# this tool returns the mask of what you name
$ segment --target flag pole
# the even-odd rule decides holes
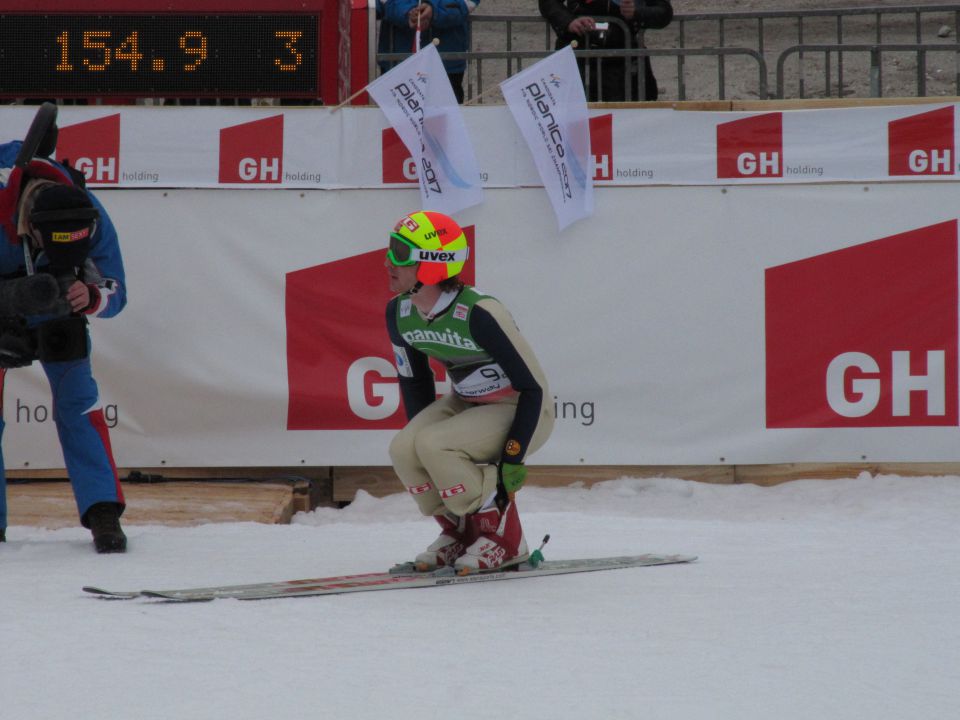
[[[463,104],[463,106],[467,106],[472,105],[476,103],[482,98],[489,95],[495,91],[499,90],[499,85],[494,85],[481,93],[467,100]]]
[[[371,83],[368,83],[349,97],[337,105],[331,108],[331,114],[341,109],[364,92],[365,92]],[[438,46],[440,42],[439,38],[435,38],[431,41],[434,46]]]
[[[494,85],[481,93],[467,100],[463,104],[463,106],[472,105],[476,103],[482,98],[489,95],[499,89],[499,85]],[[573,40],[569,45],[575,50],[578,46],[578,40]]]
[[[415,41],[413,51],[413,53],[417,53],[420,51],[421,35],[421,12],[422,0],[418,0],[416,8],[417,14],[417,22],[415,34]]]
[[[353,100],[366,91],[369,86],[369,83],[362,88],[343,101],[339,104],[331,108],[331,113],[337,112],[339,110],[350,103]]]

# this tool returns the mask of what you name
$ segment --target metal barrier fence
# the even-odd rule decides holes
[[[956,37],[960,32],[960,4],[941,3],[915,6],[790,10],[676,15],[674,21],[674,46],[684,47],[691,43],[724,46],[731,42],[756,49],[768,59],[768,66],[777,68],[776,97],[879,97],[893,95],[923,96],[960,94],[960,75],[957,71]],[[718,57],[717,72],[722,82],[725,60]],[[671,41],[663,35],[650,38],[658,43]],[[933,67],[935,57],[947,70]],[[682,83],[677,93],[685,100]],[[678,76],[683,79],[682,57]]]
[[[475,84],[471,85],[475,92],[467,92],[467,104],[488,102],[500,96],[494,92],[498,83],[523,69],[525,60],[529,60],[531,64],[551,54],[553,50],[521,51],[441,53],[443,58],[453,60],[466,60],[474,69]],[[645,56],[656,57],[676,57],[680,58],[701,57],[725,58],[733,56],[748,57],[756,62],[756,83],[759,98],[765,99],[769,97],[767,89],[767,62],[757,51],[746,48],[725,47],[721,48],[652,49],[641,48],[620,50],[575,50],[575,57],[587,60],[599,58],[641,58]],[[511,70],[497,79],[490,80],[490,73],[485,71],[484,63],[499,62],[508,66]],[[396,62],[409,57],[409,53],[378,54],[377,59],[386,62]],[[629,77],[625,77],[625,96],[630,97],[632,93]],[[643,96],[644,80],[641,72],[638,78],[639,89],[638,96]],[[489,85],[485,84],[484,78],[488,78]]]
[[[651,57],[664,100],[709,100],[786,98],[960,95],[960,3],[917,6],[677,14],[668,28],[648,32],[639,38],[642,47],[626,50],[576,50],[578,57]],[[489,89],[524,67],[524,61],[536,60],[554,51],[553,32],[539,15],[473,15],[470,52],[440,55],[467,60],[467,102],[490,102],[498,97]],[[371,76],[376,73],[376,60],[401,60],[406,54],[377,55],[371,50]]]
[[[831,84],[830,59],[835,54],[841,63],[844,55],[859,53],[869,55],[869,97],[883,97],[883,55],[890,53],[906,52],[916,54],[916,97],[926,97],[927,74],[926,76],[927,55],[931,52],[931,46],[917,43],[905,44],[879,44],[850,44],[846,45],[816,44],[804,44],[791,47],[782,52],[778,59],[776,68],[778,97],[785,97],[785,88],[784,69],[787,62],[794,56],[800,57],[809,52],[823,53],[825,66],[825,96],[831,97]],[[939,45],[934,52],[950,52],[960,59],[960,44]],[[955,91],[953,95],[960,94],[960,74],[955,73]]]

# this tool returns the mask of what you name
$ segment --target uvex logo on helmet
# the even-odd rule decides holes
[[[958,272],[957,221],[954,220],[767,269],[765,274],[766,310],[766,378],[767,428],[835,427],[956,426],[958,422]]]
[[[456,262],[458,258],[457,253],[445,251],[434,251],[421,249],[416,252],[418,257],[421,262],[428,262],[449,263]]]

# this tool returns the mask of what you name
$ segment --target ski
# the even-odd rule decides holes
[[[140,597],[141,593],[138,591],[113,591],[93,586],[83,586],[83,591],[97,595],[106,599],[126,600]]]
[[[115,591],[89,586],[83,587],[84,591],[106,599],[130,599],[140,597],[178,602],[193,602],[223,599],[253,600],[326,595],[387,590],[435,587],[629,568],[693,562],[697,556],[645,554],[643,555],[552,561],[543,561],[535,567],[525,563],[511,569],[462,575],[455,574],[449,569],[417,574],[383,572],[346,575],[275,582],[166,590]]]
[[[203,599],[227,598],[238,597],[251,592],[275,592],[304,585],[320,585],[344,582],[361,582],[378,578],[395,577],[391,573],[383,572],[354,574],[307,579],[220,586],[188,588],[172,590],[115,591],[93,586],[83,586],[83,591],[107,598],[120,599],[131,599],[139,597],[149,597],[162,594],[195,595]]]

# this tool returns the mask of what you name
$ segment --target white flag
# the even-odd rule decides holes
[[[591,164],[588,108],[584,91],[573,50],[567,46],[499,84],[505,99],[530,149],[542,181],[553,206],[561,230],[580,218],[592,215],[594,206]]]
[[[461,112],[436,47],[432,44],[413,55],[370,84],[367,91],[384,113],[417,164],[423,209],[453,214],[481,202],[483,198],[479,168]]]

